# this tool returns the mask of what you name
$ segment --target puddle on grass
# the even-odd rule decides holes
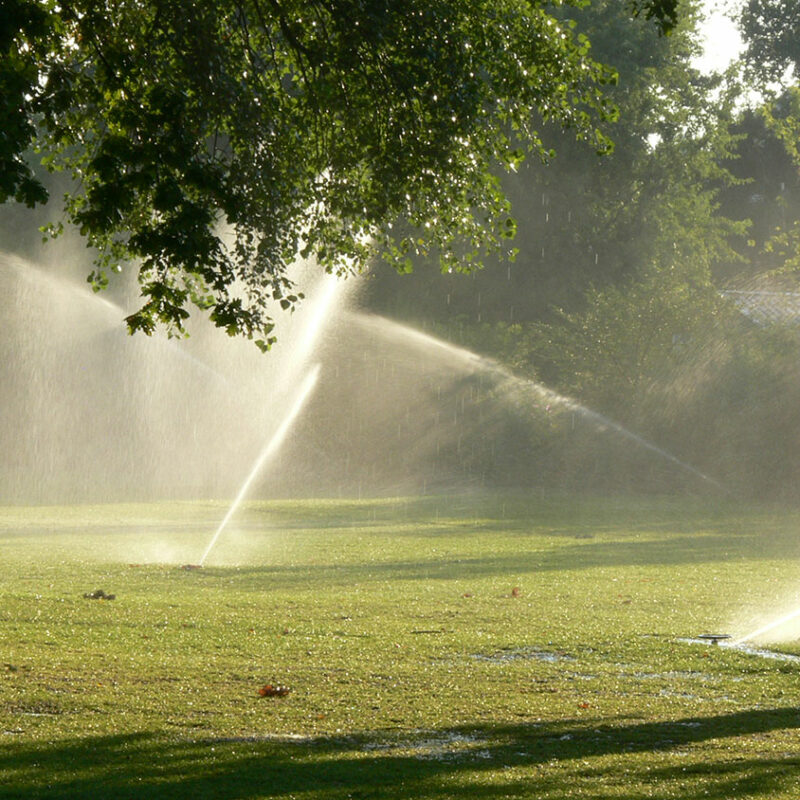
[[[745,644],[737,644],[733,642],[726,642],[722,641],[715,645],[711,645],[711,647],[717,647],[759,657],[791,663],[796,663],[800,664],[800,656],[793,654],[785,653],[757,647]],[[680,638],[676,641],[692,644],[700,644],[706,647],[710,646],[707,640],[695,638]]]
[[[747,645],[734,645],[723,645],[724,647],[751,655],[769,659],[792,663],[800,663],[800,656],[766,649],[758,648]]]
[[[631,677],[641,680],[681,680],[704,681],[714,680],[710,675],[697,671],[667,671],[658,673],[638,672],[629,673]]]
[[[212,742],[219,743],[257,743],[264,742],[281,743],[308,744],[319,741],[320,737],[301,734],[273,734],[267,733],[265,734],[236,736],[215,738]]]
[[[21,716],[34,717],[46,717],[59,716],[65,712],[62,708],[50,702],[44,702],[42,703],[19,705],[9,707],[9,711],[14,714]]]
[[[379,751],[384,754],[426,760],[488,759],[492,757],[487,740],[478,736],[454,733],[432,734],[420,731],[421,738],[392,741],[374,741],[363,744],[362,749],[367,752]],[[210,744],[262,743],[291,744],[305,745],[346,740],[353,741],[350,737],[326,736],[317,736],[298,734],[276,734],[267,733],[262,734],[220,737],[200,740]]]
[[[403,755],[422,760],[452,760],[468,758],[473,759],[489,759],[493,756],[487,748],[487,740],[477,736],[472,736],[465,734],[448,733],[431,736],[417,740],[406,740],[395,742],[369,743],[364,746],[365,751],[374,751],[378,750],[393,755]]]
[[[705,701],[706,699],[694,694],[665,688],[661,688],[658,693],[659,697],[672,698],[677,698],[682,700],[699,701]]]
[[[521,660],[535,660],[549,663],[572,662],[577,659],[563,651],[548,651],[531,647],[529,648],[518,648],[502,650],[490,655],[486,654],[472,654],[471,657],[475,660],[498,664]]]

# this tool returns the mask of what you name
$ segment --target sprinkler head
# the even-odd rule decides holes
[[[720,641],[726,640],[731,638],[731,636],[727,634],[711,633],[705,633],[697,636],[697,639],[709,642],[714,645],[718,645]]]
[[[180,569],[185,570],[198,570],[203,568],[203,564],[185,564],[180,567]]]

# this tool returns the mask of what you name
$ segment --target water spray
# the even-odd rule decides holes
[[[704,633],[691,638],[682,638],[677,640],[691,644],[700,644],[717,646],[751,656],[793,663],[800,663],[800,656],[793,654],[756,647],[746,644],[747,641],[787,621],[800,614],[799,610],[734,641],[730,634],[710,633]]]
[[[800,606],[791,612],[735,640],[731,645],[735,646],[751,640],[760,636],[788,622],[800,617]]]
[[[652,452],[714,487],[724,494],[729,494],[729,490],[723,484],[667,451],[600,413],[592,410],[568,398],[563,398],[567,408],[571,408],[585,417],[594,421],[598,426],[607,427],[644,449]]]
[[[349,317],[363,328],[405,342],[413,342],[435,352],[450,360],[457,360],[474,372],[484,372],[492,374],[505,381],[507,385],[529,395],[534,394],[549,406],[556,406],[573,413],[572,424],[574,429],[575,415],[590,421],[599,429],[609,429],[640,447],[653,453],[712,486],[724,494],[728,494],[728,489],[712,477],[606,416],[587,407],[570,397],[562,395],[538,382],[518,376],[496,360],[478,354],[402,324],[378,316],[352,312]]]
[[[312,367],[302,384],[291,407],[278,428],[267,442],[252,467],[237,495],[210,541],[197,565],[186,565],[186,567],[202,567],[206,559],[229,522],[241,504],[255,478],[259,475],[264,465],[279,449],[317,382],[321,366],[317,364]]]

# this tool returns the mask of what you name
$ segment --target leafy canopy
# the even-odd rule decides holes
[[[800,7],[795,0],[748,0],[740,15],[740,26],[746,46],[745,59],[752,71],[769,81],[777,82],[782,79],[789,68],[793,68],[796,75],[800,75]]]
[[[496,167],[514,168],[526,150],[547,159],[537,128],[547,120],[570,128],[602,152],[611,146],[597,125],[614,114],[601,89],[615,74],[592,59],[589,42],[555,14],[563,0],[194,0],[189,4],[157,0],[6,0],[0,35],[0,197],[34,205],[47,197],[29,162],[33,147],[48,168],[70,170],[76,187],[66,198],[67,216],[101,255],[91,279],[98,289],[107,283],[107,271],[127,261],[137,262],[144,305],[128,319],[130,329],[150,332],[160,323],[180,334],[191,303],[207,310],[217,325],[270,346],[272,325],[265,301],[275,299],[288,309],[297,299],[285,270],[298,253],[316,258],[329,272],[357,271],[376,255],[405,271],[413,254],[435,254],[444,269],[457,270],[505,247],[515,228],[496,177]],[[632,0],[631,11],[655,17],[667,30],[674,19],[676,0]]]

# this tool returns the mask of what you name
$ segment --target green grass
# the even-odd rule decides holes
[[[177,569],[199,558],[226,508],[214,503],[0,509],[0,798],[460,798],[793,798],[800,796],[800,664],[684,641],[707,630],[743,634],[770,616],[800,604],[800,514],[691,501],[646,501],[509,495],[385,500],[252,503],[242,510],[202,570]],[[286,697],[259,697],[265,683],[290,687]],[[783,630],[780,651],[800,654],[799,641]],[[97,589],[117,595],[113,601],[84,598]]]

